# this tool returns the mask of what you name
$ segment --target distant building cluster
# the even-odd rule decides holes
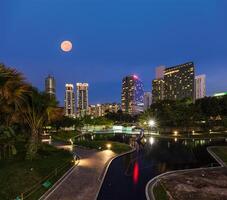
[[[76,83],[75,88],[74,85],[70,83],[66,83],[65,86],[64,110],[65,117],[66,116],[74,118],[79,117],[83,117],[87,115],[94,117],[100,117],[105,115],[110,112],[111,113],[116,113],[121,109],[121,105],[117,103],[108,103],[92,105],[89,105],[89,99],[88,92],[89,84],[87,83]],[[45,91],[52,99],[52,97],[56,98],[56,84],[55,80],[53,76],[48,75],[48,76],[45,80]]]
[[[76,86],[76,93],[74,90],[74,85],[72,84],[65,84],[65,101],[64,99],[65,105],[65,115],[69,117],[82,117],[86,115],[87,115],[88,111],[88,83],[77,83]]]
[[[75,88],[74,85],[69,83],[65,84],[65,88],[64,111],[66,116],[73,117],[83,117],[87,115],[94,117],[100,117],[105,115],[109,112],[116,113],[120,110],[124,113],[132,115],[136,115],[150,108],[152,103],[156,103],[162,100],[173,100],[190,99],[193,101],[206,97],[206,75],[195,75],[195,67],[193,62],[189,62],[171,67],[159,66],[157,67],[155,73],[155,78],[152,82],[152,91],[144,91],[144,85],[140,78],[136,75],[130,75],[123,77],[122,81],[121,104],[115,103],[108,103],[89,105],[89,97],[88,93],[89,83],[76,83]],[[45,91],[51,98],[56,96],[56,83],[54,77],[49,75],[45,80]],[[226,93],[219,93],[214,96],[226,95]]]
[[[93,117],[99,117],[104,116],[108,113],[117,113],[120,109],[120,104],[114,103],[105,103],[103,104],[89,105],[88,110],[88,115],[89,115]]]

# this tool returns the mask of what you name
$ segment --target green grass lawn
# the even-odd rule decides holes
[[[83,146],[89,148],[100,150],[104,150],[108,149],[107,144],[111,144],[111,148],[110,149],[114,152],[118,154],[120,154],[128,151],[132,149],[131,148],[129,145],[122,143],[110,141],[93,141],[87,140],[85,141],[75,141],[74,144],[79,146]]]
[[[72,156],[70,153],[63,150],[59,150],[51,146],[47,145],[43,145],[41,150],[39,150],[38,155],[36,159],[32,161],[23,159],[19,155],[15,158],[10,160],[0,160],[0,200],[14,199],[22,193],[23,193],[38,183],[37,188],[39,189],[33,193],[30,197],[24,199],[38,199],[47,189],[40,185],[46,180],[42,180],[51,173],[53,173],[53,177],[48,178],[52,184],[66,172],[72,165]],[[55,168],[65,165],[63,169],[55,172]],[[26,195],[29,193],[25,193],[25,197]],[[23,152],[21,150],[20,154]]]
[[[168,200],[168,196],[165,190],[161,184],[159,182],[153,189],[153,194],[154,192],[155,199],[160,200]]]
[[[212,151],[222,160],[226,163],[227,163],[227,147],[215,147],[211,149],[213,150]]]

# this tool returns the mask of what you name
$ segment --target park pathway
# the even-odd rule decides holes
[[[93,200],[95,199],[101,185],[101,181],[105,168],[107,164],[115,155],[111,150],[100,151],[76,148],[76,154],[80,157],[80,161],[79,165],[72,170],[67,177],[51,190],[42,200]]]

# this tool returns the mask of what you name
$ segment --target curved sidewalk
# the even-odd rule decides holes
[[[41,200],[94,200],[99,189],[101,184],[100,178],[103,174],[104,168],[105,170],[106,165],[116,154],[109,150],[101,151],[91,150],[87,149],[83,149],[76,147],[76,154],[80,157],[80,161],[79,165],[70,171],[68,175],[58,184],[48,192]]]

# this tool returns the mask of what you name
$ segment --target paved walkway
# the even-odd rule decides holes
[[[51,191],[48,196],[43,199],[47,200],[94,200],[101,184],[101,177],[103,176],[103,172],[105,168],[108,161],[116,155],[110,150],[100,151],[83,149],[77,148],[75,153],[80,156],[80,162],[78,167],[74,168],[66,178],[54,188]]]

